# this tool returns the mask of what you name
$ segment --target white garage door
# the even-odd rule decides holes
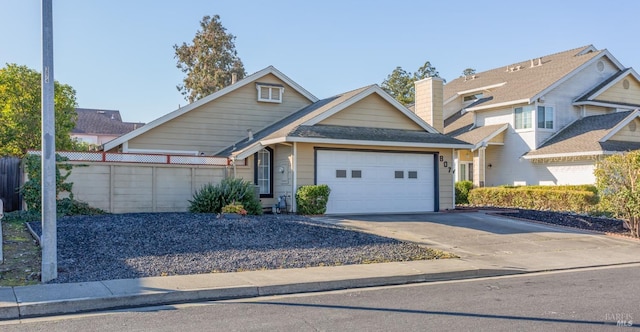
[[[434,154],[370,152],[350,151],[317,150],[317,184],[327,184],[331,190],[326,214],[371,213],[394,213],[434,211],[435,200],[434,193]]]

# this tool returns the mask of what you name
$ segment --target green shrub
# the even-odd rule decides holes
[[[625,228],[629,230],[633,236],[640,238],[640,151],[633,151],[622,154],[612,155],[601,160],[597,163],[594,173],[596,177],[597,186],[602,197],[602,201],[600,205],[601,210],[610,212],[614,216],[623,220]]]
[[[469,204],[468,195],[470,190],[473,189],[473,182],[471,181],[460,181],[455,183],[455,203],[458,204]]]
[[[71,175],[72,165],[67,163],[68,158],[56,154],[56,205],[57,215],[61,216],[80,215],[92,215],[105,214],[106,212],[100,209],[91,207],[87,203],[75,200],[72,191],[73,183],[66,182],[67,178]],[[28,214],[29,218],[36,215],[39,221],[41,217],[41,203],[42,199],[41,188],[41,158],[37,155],[29,155],[24,158],[25,170],[28,175],[28,180],[19,188],[27,207],[32,214]],[[59,199],[59,194],[67,191],[69,198]],[[60,171],[64,169],[64,174]]]
[[[41,212],[31,210],[27,211],[21,210],[10,212],[5,213],[2,219],[2,223],[20,223],[37,221],[41,221]]]
[[[255,215],[262,214],[262,209],[260,201],[255,194],[255,185],[250,182],[235,178],[225,178],[218,185],[208,184],[204,185],[198,192],[194,194],[193,199],[189,200],[190,204],[189,211],[197,213],[221,213],[224,206],[236,202],[242,205],[248,214]]]
[[[297,214],[308,215],[320,215],[325,213],[330,191],[329,185],[309,185],[305,186],[301,186],[296,193]]]
[[[599,200],[597,195],[590,191],[568,190],[559,190],[555,187],[547,186],[542,186],[535,188],[530,188],[526,186],[513,188],[503,187],[498,187],[476,188],[471,190],[468,197],[470,204],[478,206],[488,206],[542,210],[579,212],[580,213],[588,212],[594,209],[597,205]]]
[[[41,189],[41,157],[37,155],[28,155],[24,158],[25,170],[28,176],[28,180],[20,188],[20,192],[29,210],[41,211],[41,202],[42,198]],[[72,189],[73,183],[67,183],[66,180],[71,174],[72,165],[64,162],[69,158],[62,157],[56,153],[56,200],[61,192],[68,192],[71,199],[73,199]],[[66,171],[63,175],[61,169]]]
[[[598,190],[596,186],[592,185],[585,184],[583,185],[559,185],[555,186],[543,185],[516,186],[510,185],[504,185],[499,188],[505,188],[516,189],[520,188],[531,189],[542,189],[570,191],[588,191],[598,195]]]
[[[103,210],[89,206],[89,204],[73,199],[69,198],[65,198],[57,201],[57,214],[65,216],[80,215],[98,215],[105,214],[107,213]]]

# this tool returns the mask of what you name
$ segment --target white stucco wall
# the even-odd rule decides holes
[[[543,102],[536,103],[535,106],[549,106],[554,107],[554,130],[538,129],[535,140],[538,147],[552,135],[581,117],[581,108],[572,105],[573,101],[580,96],[596,87],[609,77],[618,71],[617,67],[607,59],[602,59],[604,66],[604,70],[600,72],[597,68],[597,61],[582,70],[543,96]],[[534,126],[537,126],[537,115],[534,111]]]
[[[596,180],[594,174],[595,162],[586,160],[584,161],[553,163],[536,164],[536,166],[540,184],[545,185],[568,185],[591,184],[595,184]]]

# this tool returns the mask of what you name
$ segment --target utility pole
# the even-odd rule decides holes
[[[41,282],[44,283],[57,278],[57,237],[56,214],[56,169],[55,146],[55,121],[54,98],[53,39],[52,0],[42,0],[42,58],[43,62],[42,75],[42,149],[42,185],[41,189],[42,197],[42,234],[41,238],[42,256]]]

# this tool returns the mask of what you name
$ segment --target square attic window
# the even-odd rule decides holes
[[[261,102],[282,103],[282,98],[284,90],[284,86],[278,84],[264,83],[256,83],[256,86],[258,95],[257,100]]]

